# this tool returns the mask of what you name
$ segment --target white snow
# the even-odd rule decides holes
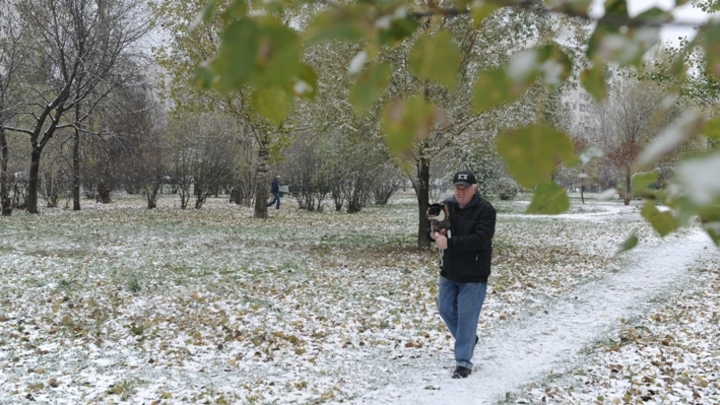
[[[179,210],[173,196],[164,197],[155,211],[144,210],[142,200],[118,197],[113,205],[87,204],[81,212],[43,209],[40,215],[16,214],[4,221],[0,253],[0,404],[156,403],[301,404],[406,404],[587,403],[708,404],[720,402],[719,368],[720,257],[717,249],[696,223],[661,240],[638,215],[640,207],[616,201],[597,201],[591,194],[583,205],[574,194],[571,210],[560,216],[524,215],[528,201],[495,202],[499,212],[493,271],[480,325],[474,372],[467,380],[452,380],[452,340],[436,311],[437,252],[418,252],[415,247],[417,209],[411,193],[400,193],[385,207],[368,206],[359,214],[304,212],[289,198],[266,220],[252,219],[252,210],[211,199],[202,210]],[[639,236],[640,246],[616,258],[614,253],[631,232]]]
[[[393,387],[371,395],[372,400],[356,402],[366,404],[398,403],[439,405],[460,403],[469,399],[479,404],[489,404],[504,400],[505,394],[553,370],[564,370],[576,365],[581,352],[589,344],[607,335],[624,319],[645,311],[645,306],[670,288],[683,288],[694,281],[692,269],[699,260],[715,248],[707,234],[697,231],[682,238],[675,238],[657,246],[636,249],[623,267],[611,276],[582,286],[544,304],[545,310],[528,315],[482,337],[475,352],[475,366],[470,382],[450,380],[445,370],[426,369],[404,374],[401,388]]]

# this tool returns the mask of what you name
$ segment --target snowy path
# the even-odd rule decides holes
[[[692,288],[693,271],[696,261],[716,249],[706,234],[698,231],[684,236],[671,237],[656,247],[639,247],[629,252],[623,268],[601,280],[587,284],[549,303],[545,313],[538,313],[513,321],[481,338],[474,355],[475,371],[467,380],[454,380],[450,378],[451,370],[443,367],[453,363],[446,352],[434,358],[425,358],[422,365],[413,370],[404,369],[396,384],[350,402],[354,404],[372,405],[381,404],[437,405],[467,403],[472,404],[493,404],[504,399],[505,395],[553,370],[560,372],[573,365],[583,348],[616,331],[622,317],[627,319],[641,314],[650,308],[653,300],[661,298],[666,289]]]

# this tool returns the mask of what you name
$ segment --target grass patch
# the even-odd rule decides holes
[[[119,198],[109,206],[87,204],[81,212],[45,210],[39,215],[18,215],[5,220],[7,237],[0,239],[0,288],[2,328],[24,328],[16,338],[3,336],[0,363],[13,386],[0,395],[0,403],[21,403],[29,389],[39,402],[52,402],[60,394],[68,404],[87,398],[141,402],[148,398],[199,399],[213,403],[320,403],[354,398],[371,387],[384,387],[396,372],[388,358],[416,359],[448,350],[448,335],[436,312],[437,252],[417,250],[417,207],[411,194],[383,206],[370,206],[356,214],[300,211],[289,200],[268,219],[254,219],[252,209],[227,204],[225,199],[210,199],[201,210],[180,210],[164,199],[156,210],[145,210],[142,199]],[[519,216],[527,202],[497,202],[499,214],[494,247],[494,267],[481,328],[488,330],[523,311],[533,311],[537,297],[556,296],[578,284],[604,276],[615,248],[639,224],[574,222],[570,219]],[[66,384],[62,393],[27,377],[27,369],[41,370]],[[342,385],[327,376],[341,373],[349,376]],[[641,230],[647,243],[653,233]],[[21,338],[37,347],[29,351]]]

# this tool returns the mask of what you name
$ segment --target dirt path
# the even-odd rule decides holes
[[[454,380],[450,378],[450,370],[428,364],[435,360],[445,366],[447,354],[426,360],[427,364],[416,370],[405,370],[405,375],[398,382],[398,386],[390,386],[351,403],[364,405],[387,404],[425,404],[429,405],[460,404],[493,404],[504,399],[505,394],[547,374],[552,370],[560,372],[574,365],[582,349],[596,341],[617,332],[622,317],[628,319],[641,314],[653,307],[653,301],[662,296],[667,289],[693,289],[693,271],[699,258],[718,251],[707,235],[699,231],[687,235],[670,237],[658,246],[637,248],[628,253],[622,268],[604,279],[584,285],[548,303],[546,312],[529,315],[514,321],[482,337],[474,355],[475,371],[467,380]]]

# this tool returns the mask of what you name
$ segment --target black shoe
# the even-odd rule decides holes
[[[476,346],[479,340],[479,338],[476,334],[475,344]]]
[[[471,369],[460,366],[457,366],[452,376],[453,379],[467,378],[471,373],[472,371]]]

